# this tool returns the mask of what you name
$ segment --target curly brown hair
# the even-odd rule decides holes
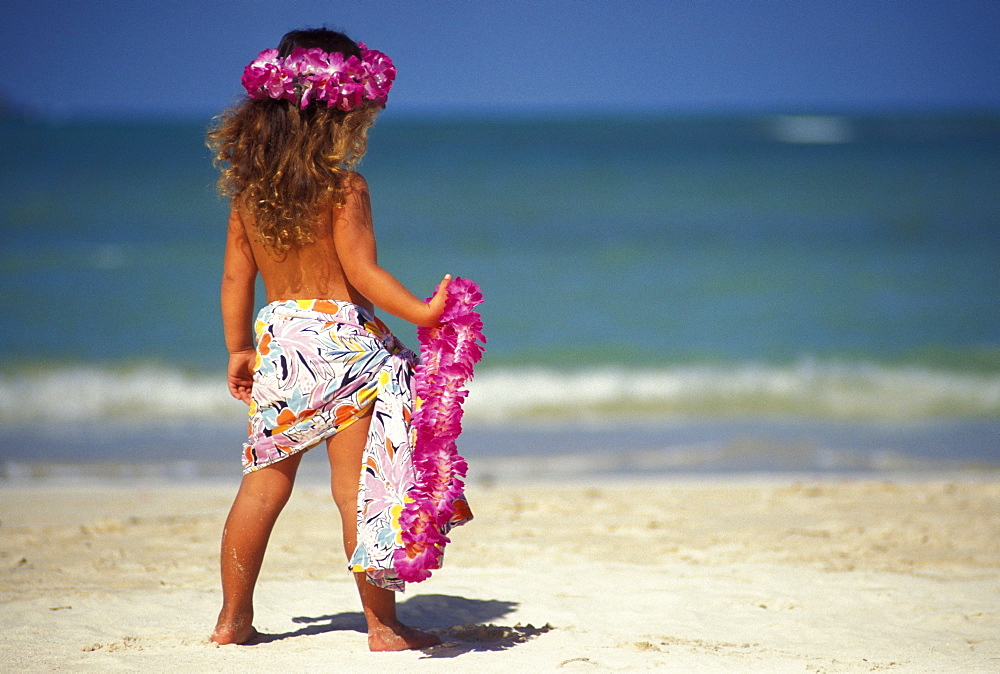
[[[214,160],[221,172],[217,189],[252,218],[261,241],[270,249],[280,252],[313,241],[313,228],[320,208],[329,204],[335,208],[343,205],[347,178],[367,151],[367,133],[382,107],[368,100],[347,113],[314,100],[304,110],[288,100],[247,98],[218,116],[208,133],[207,144],[215,154]],[[357,44],[341,33],[322,29],[291,32],[285,35],[278,51],[285,56],[296,47],[319,47],[329,52],[338,51],[347,56],[360,54]]]

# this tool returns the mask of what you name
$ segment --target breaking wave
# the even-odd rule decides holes
[[[842,364],[806,361],[787,366],[745,364],[724,366],[690,365],[650,369],[613,367],[569,371],[543,368],[485,369],[471,382],[465,417],[471,423],[508,423],[522,420],[648,418],[691,416],[774,416],[840,419],[877,419],[894,420],[949,417],[1000,417],[1000,372],[979,373],[869,364]],[[223,373],[194,373],[153,365],[127,368],[103,367],[44,368],[0,375],[0,422],[27,425],[82,421],[218,419],[240,414],[246,408],[228,395]]]

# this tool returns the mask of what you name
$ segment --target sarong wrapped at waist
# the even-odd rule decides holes
[[[330,300],[290,300],[266,305],[260,312],[255,323],[257,354],[250,410],[249,438],[244,447],[244,471],[250,472],[307,449],[347,427],[374,406],[360,473],[358,505],[358,544],[348,566],[354,571],[365,571],[370,582],[389,589],[401,590],[404,584],[393,572],[393,551],[402,545],[399,516],[414,484],[411,379],[417,359],[370,311],[352,303]]]
[[[269,304],[260,311],[255,324],[257,355],[251,398],[249,436],[244,448],[244,472],[251,472],[316,444],[348,426],[365,413],[384,388],[389,396],[401,396],[407,424],[412,410],[410,380],[417,357],[399,342],[379,319],[364,308],[348,302],[325,300],[291,300]]]

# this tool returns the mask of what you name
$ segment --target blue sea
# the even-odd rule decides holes
[[[362,170],[371,185],[381,262],[421,297],[447,272],[476,280],[483,288],[488,350],[471,388],[461,449],[472,461],[474,476],[632,475],[698,471],[862,471],[964,469],[1000,464],[1000,115],[792,115],[399,119],[389,111],[374,129]],[[236,476],[245,418],[241,404],[227,398],[218,294],[227,205],[214,194],[215,171],[203,139],[208,121],[49,123],[3,118],[0,122],[0,263],[0,480],[98,471],[183,479],[219,471]],[[396,333],[415,346],[414,329],[390,319]]]

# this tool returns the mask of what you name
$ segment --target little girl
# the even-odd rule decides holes
[[[367,623],[369,648],[374,651],[422,648],[438,643],[437,637],[411,629],[397,621],[394,590],[402,589],[391,563],[403,494],[392,491],[393,477],[413,469],[406,432],[413,399],[409,388],[415,356],[400,344],[373,313],[373,305],[419,326],[436,326],[444,309],[448,274],[428,304],[420,300],[378,264],[366,181],[352,169],[367,150],[367,132],[386,101],[396,71],[386,56],[333,30],[294,30],[283,37],[278,48],[262,52],[244,71],[243,83],[250,97],[221,115],[208,140],[222,169],[219,189],[232,198],[220,296],[227,352],[229,392],[250,406],[250,432],[243,456],[245,474],[223,531],[221,559],[223,606],[211,639],[220,645],[253,641],[253,592],[272,527],[289,496],[302,453],[324,440],[331,467],[333,496],[341,516],[345,550],[355,575]],[[253,321],[255,278],[260,272],[269,303]],[[376,474],[375,487],[387,493],[358,493],[363,461],[365,470]]]

